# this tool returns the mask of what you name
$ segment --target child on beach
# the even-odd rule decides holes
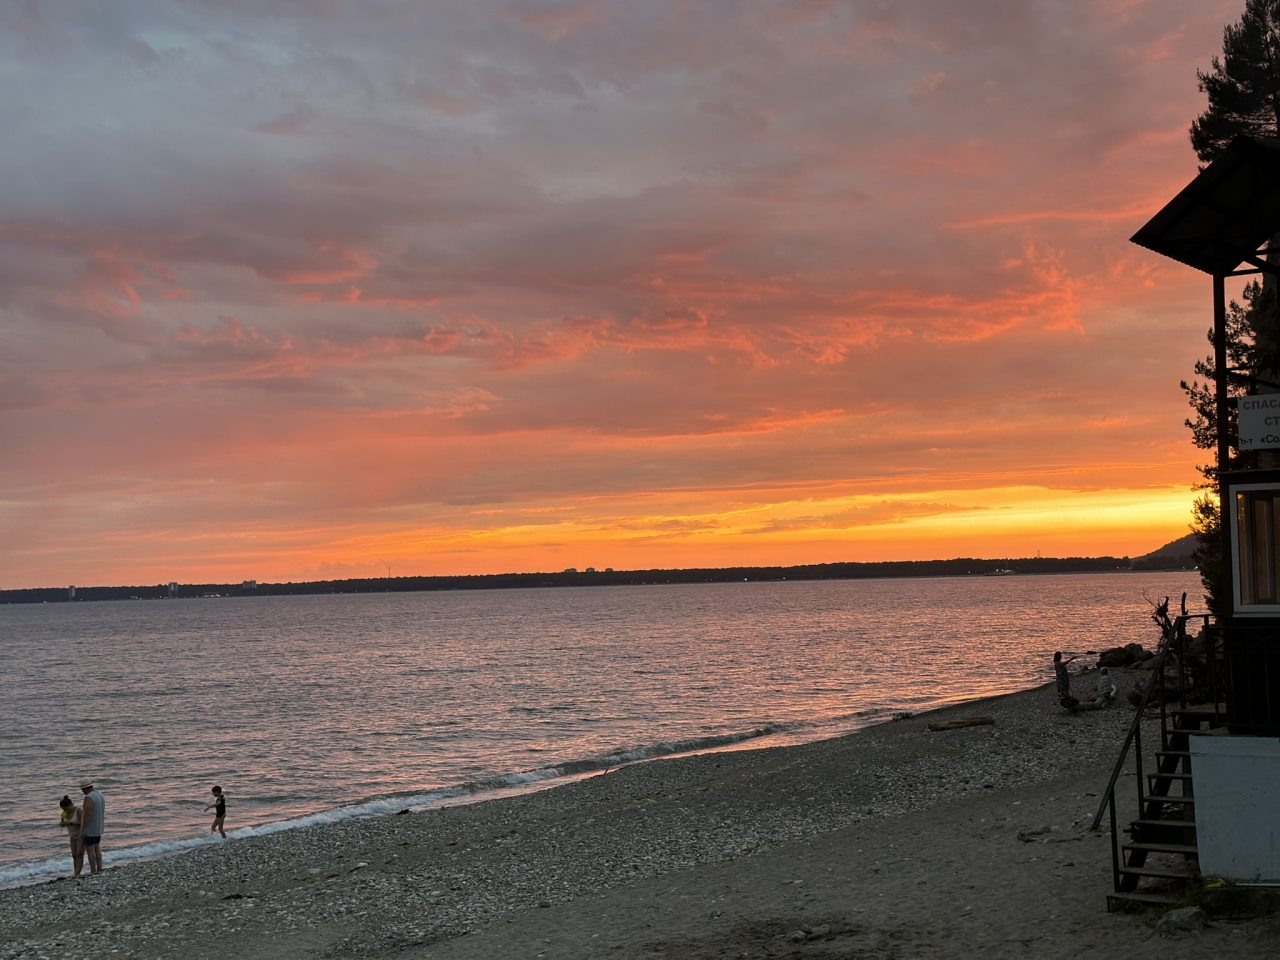
[[[216,784],[210,789],[215,799],[205,806],[204,810],[214,809],[215,817],[210,828],[211,832],[216,830],[225,840],[226,834],[224,828],[224,823],[226,808],[226,799],[220,786]]]
[[[1110,676],[1109,671],[1107,667],[1100,667],[1097,679],[1096,697],[1097,701],[1105,705],[1113,701],[1117,695],[1117,691],[1114,682]]]
[[[82,815],[81,810],[68,796],[64,795],[59,804],[61,809],[59,827],[68,831],[71,852],[73,860],[75,878],[79,878],[82,872],[84,851],[81,839],[81,831]]]

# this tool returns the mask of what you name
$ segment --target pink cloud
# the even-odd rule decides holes
[[[185,536],[217,565],[269,556],[273,538],[329,564],[332,550],[413,529],[490,530],[483,503],[507,520],[574,515],[582,502],[601,503],[592,529],[651,527],[664,544],[710,523],[698,511],[727,491],[768,505],[810,489],[921,490],[908,514],[948,505],[929,491],[1018,481],[1055,487],[1144,486],[1194,470],[1177,383],[1203,349],[1207,294],[1196,277],[1131,248],[1126,237],[1194,173],[1185,127],[1202,105],[1194,85],[1239,2],[1095,0],[1072,9],[994,0],[959,9],[946,0],[910,5],[793,0],[725,5],[480,1],[468,5],[212,4],[14,7],[0,49],[12,65],[0,122],[11,135],[0,167],[0,432],[11,446],[0,468],[1,579],[68,580],[113,553],[154,572]],[[808,513],[763,527],[803,529]]]

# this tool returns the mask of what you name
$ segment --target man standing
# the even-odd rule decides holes
[[[95,789],[92,780],[86,779],[81,781],[81,788],[84,795],[81,832],[84,852],[90,866],[90,875],[96,875],[102,872],[102,859],[100,843],[104,825],[104,799],[101,793]]]

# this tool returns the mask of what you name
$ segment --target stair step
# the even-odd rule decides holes
[[[1151,819],[1147,818],[1142,818],[1131,822],[1131,825],[1136,827],[1151,828],[1195,829],[1196,821],[1168,818]]]
[[[1147,802],[1154,802],[1187,805],[1185,806],[1194,805],[1196,799],[1191,796],[1169,795],[1153,795],[1149,794],[1143,799]]]
[[[1187,856],[1194,856],[1198,854],[1198,846],[1191,844],[1159,843],[1138,841],[1121,845],[1124,851],[1144,851],[1148,853],[1160,853],[1175,854]]]
[[[1190,758],[1190,751],[1178,750],[1161,750],[1156,752],[1156,757],[1167,757]]]
[[[1107,906],[1109,912],[1143,909],[1147,907],[1166,906],[1177,903],[1178,899],[1171,895],[1142,892],[1129,892],[1125,893],[1112,893],[1107,896]]]
[[[1193,775],[1189,773],[1149,773],[1147,776],[1149,781],[1162,780],[1189,782],[1193,779]]]
[[[1189,704],[1184,707],[1173,707],[1170,712],[1177,714],[1181,714],[1206,716],[1212,716],[1216,713],[1220,715],[1225,715],[1226,711],[1226,705],[1223,701],[1216,704],[1206,703]]]
[[[1192,874],[1184,870],[1180,871],[1175,869],[1143,866],[1144,867],[1122,867],[1119,873],[1140,877],[1174,880],[1184,881],[1192,879]]]
[[[1226,712],[1225,705],[1219,705],[1216,710],[1212,704],[1204,704],[1202,705],[1189,705],[1184,708],[1173,708],[1170,712],[1175,719],[1175,727],[1177,719],[1186,719],[1198,723],[1202,721],[1225,720]]]

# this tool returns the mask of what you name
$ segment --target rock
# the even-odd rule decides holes
[[[1154,655],[1135,642],[1124,646],[1111,648],[1103,651],[1099,656],[1097,666],[1102,667],[1125,667],[1151,659]]]
[[[1156,924],[1156,932],[1162,936],[1171,937],[1190,932],[1197,932],[1206,926],[1207,920],[1204,911],[1199,907],[1192,906],[1171,910],[1164,914]]]

